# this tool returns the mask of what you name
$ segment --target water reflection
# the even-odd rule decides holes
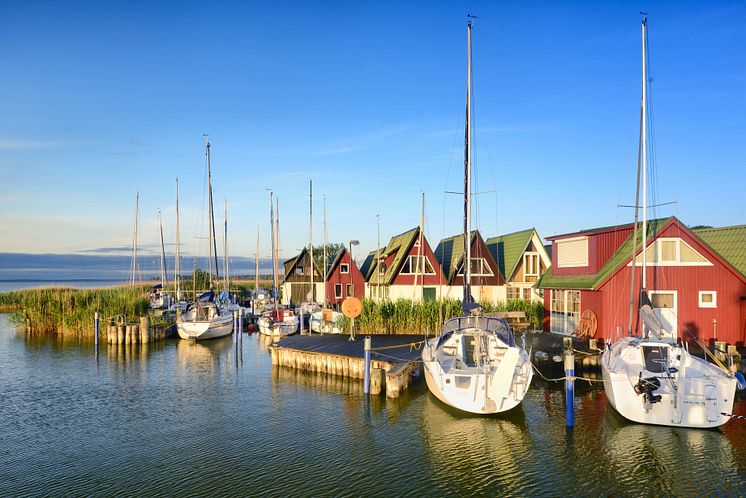
[[[232,335],[220,338],[203,341],[177,340],[176,344],[177,360],[174,375],[180,378],[194,375],[211,376],[216,372],[221,370],[232,369],[235,364],[238,354]]]

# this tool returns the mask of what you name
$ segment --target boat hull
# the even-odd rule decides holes
[[[233,318],[230,314],[213,318],[212,320],[177,321],[177,329],[179,337],[183,339],[198,340],[212,339],[222,337],[229,335],[233,332]]]
[[[601,361],[604,389],[610,405],[623,417],[633,422],[645,424],[692,428],[713,428],[725,424],[730,418],[721,413],[732,413],[737,379],[699,358],[692,356],[682,348],[672,346],[671,357],[680,359],[684,364],[683,369],[679,364],[670,375],[651,372],[636,363],[624,363],[621,359],[634,356],[635,351],[628,350],[640,346],[631,346],[631,341],[623,339],[603,352]],[[661,386],[651,393],[661,399],[652,403],[645,395],[638,392],[634,387],[641,379],[657,378]]]
[[[263,316],[257,320],[258,329],[261,334],[269,336],[281,336],[292,335],[298,331],[299,323],[298,318],[294,317],[295,319],[291,321],[275,321]]]

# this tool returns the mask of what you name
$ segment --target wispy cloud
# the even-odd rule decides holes
[[[476,134],[499,133],[528,133],[536,131],[537,127],[527,126],[510,126],[505,125],[501,126],[485,126],[481,127],[477,126],[474,131]],[[461,128],[455,128],[436,130],[428,132],[423,132],[421,135],[425,137],[434,138],[452,137],[458,134],[463,135],[464,131],[463,127]]]
[[[0,150],[23,149],[38,149],[59,147],[67,145],[66,143],[61,141],[35,140],[11,138],[0,138]]]
[[[377,147],[385,143],[391,139],[408,131],[413,129],[413,125],[401,123],[402,124],[393,124],[380,127],[367,133],[338,140],[334,143],[326,147],[319,150],[311,150],[291,152],[283,155],[311,157],[320,157],[353,153]]]

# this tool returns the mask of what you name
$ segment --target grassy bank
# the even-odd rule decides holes
[[[461,302],[456,300],[446,300],[441,303],[435,301],[423,302],[413,302],[409,300],[401,300],[379,303],[366,299],[363,302],[363,310],[361,314],[355,321],[357,333],[387,334],[404,333],[423,333],[428,332],[432,335],[439,332],[445,320],[462,314]],[[541,328],[544,316],[543,302],[533,302],[525,300],[509,300],[496,304],[486,303],[482,305],[485,312],[522,311],[526,313],[526,318],[534,328]],[[345,323],[344,329],[349,331],[349,323]]]
[[[0,309],[13,310],[14,321],[29,332],[35,333],[64,334],[93,336],[94,313],[98,311],[102,316],[102,325],[109,316],[124,315],[130,320],[148,313],[148,303],[141,288],[116,287],[100,289],[78,289],[60,288],[32,289],[0,293]]]

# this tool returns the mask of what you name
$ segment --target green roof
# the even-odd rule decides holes
[[[610,257],[597,273],[577,275],[553,275],[553,268],[549,268],[542,276],[538,282],[536,287],[545,288],[570,289],[594,289],[617,269],[631,260],[633,239],[631,234],[619,247],[615,253]],[[677,220],[673,217],[648,221],[648,241],[653,239],[673,220]],[[637,239],[638,254],[642,245],[642,234],[640,229]]]
[[[535,232],[534,228],[524,230],[491,238],[485,242],[490,252],[497,263],[502,274],[509,280],[512,276],[520,261],[522,255],[531,241],[532,237]]]
[[[742,275],[746,277],[746,225],[733,226],[718,228],[706,228],[693,230],[694,234]]]
[[[366,257],[361,266],[360,270],[366,282],[367,282],[369,278],[369,274],[373,268],[373,263],[375,258],[376,250],[372,250]]]
[[[419,234],[419,227],[416,227],[406,232],[392,237],[382,254],[384,258],[392,254],[396,254],[390,265],[386,269],[385,274],[381,277],[379,272],[375,272],[370,278],[370,283],[375,284],[390,285],[393,281],[399,270],[409,250],[416,240]],[[369,271],[373,271],[372,267]]]

